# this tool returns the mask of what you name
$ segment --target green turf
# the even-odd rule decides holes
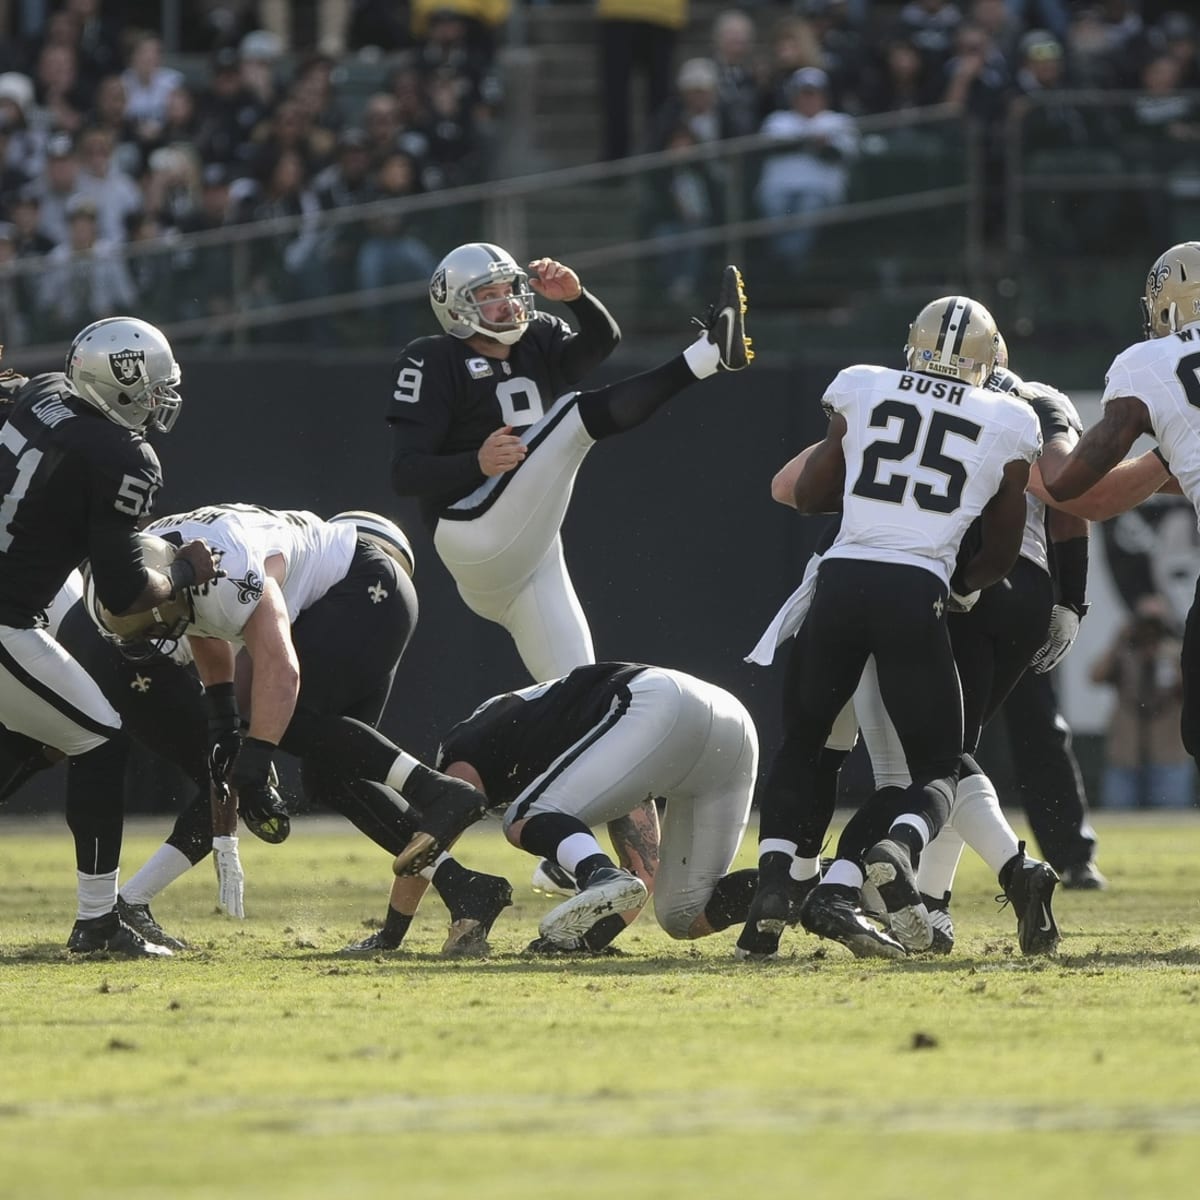
[[[243,839],[249,919],[241,924],[215,913],[215,880],[207,864],[178,883],[153,906],[163,925],[201,947],[167,962],[71,961],[62,948],[74,908],[70,842],[60,821],[0,826],[0,1197],[467,1197],[729,1197],[1037,1198],[1194,1196],[1200,1159],[1200,818],[1099,820],[1109,894],[1059,893],[1063,948],[1055,961],[1022,960],[985,868],[967,856],[955,896],[958,948],[950,959],[860,963],[836,946],[789,932],[778,964],[744,965],[730,960],[734,932],[696,943],[672,943],[644,916],[621,940],[622,956],[578,962],[531,960],[520,953],[550,903],[527,889],[532,860],[503,845],[493,823],[468,835],[460,857],[513,879],[518,903],[498,921],[487,962],[441,961],[446,913],[431,894],[401,954],[351,961],[335,953],[385,910],[389,860],[342,824],[302,820],[283,848]],[[126,839],[126,874],[152,849],[162,827],[139,823]]]

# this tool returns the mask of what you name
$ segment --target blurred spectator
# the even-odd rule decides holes
[[[295,0],[260,0],[257,6],[263,26],[280,40],[281,47],[296,48],[301,43],[297,36],[301,21],[296,19],[306,17],[314,24],[311,34],[303,39],[304,46],[314,45],[322,54],[341,55],[346,47],[346,35],[352,0],[310,0],[305,4],[297,4]]]
[[[602,159],[610,161],[628,157],[632,143],[632,90],[635,73],[642,75],[648,126],[662,109],[670,95],[673,57],[680,30],[687,24],[689,0],[596,0],[596,13],[599,29],[601,69],[601,109],[603,116]]]
[[[140,142],[153,144],[166,118],[168,98],[175,89],[185,85],[185,79],[179,71],[163,65],[162,57],[163,51],[161,38],[149,33],[140,36],[133,44],[129,58],[129,65],[121,76],[126,92],[126,115],[135,125]]]
[[[986,32],[992,44],[1002,53],[1009,64],[1013,63],[1019,36],[1024,28],[1024,23],[1018,18],[1008,0],[972,0],[966,16],[969,21]]]
[[[713,49],[712,58],[718,73],[718,96],[721,108],[727,115],[729,136],[742,136],[756,132],[761,122],[763,97],[762,92],[761,68],[756,55],[756,28],[753,20],[741,9],[728,9],[718,15],[713,26]]]
[[[65,10],[74,18],[76,25],[76,47],[78,51],[80,77],[89,89],[94,89],[101,79],[120,71],[121,59],[118,29],[111,17],[102,12],[101,0],[67,0]]]
[[[174,254],[175,276],[181,283],[178,300],[181,316],[193,317],[225,315],[232,310],[232,298],[236,294],[235,258],[246,250],[244,242],[240,247],[224,244],[180,247]],[[180,222],[180,232],[186,234],[206,232],[239,223],[243,214],[240,206],[231,198],[231,170],[223,164],[212,163],[203,168],[199,207]]]
[[[420,26],[420,11],[414,7],[414,28],[421,28],[424,40],[420,43],[418,61],[423,74],[431,78],[448,72],[462,80],[465,90],[465,101],[478,121],[497,115],[502,103],[502,84],[493,67],[494,45],[488,27],[482,20],[472,19],[443,0],[438,1]]]
[[[29,301],[28,276],[8,272],[6,268],[19,257],[14,226],[7,222],[0,222],[0,346],[14,347],[28,344],[32,340],[29,318],[32,308]]]
[[[0,113],[0,214],[2,214],[11,198],[29,181],[29,175],[19,166],[14,164],[9,157],[9,151],[13,130],[8,114]]]
[[[1081,88],[1106,88],[1116,86],[1121,74],[1119,61],[1115,57],[1109,33],[1096,7],[1084,5],[1074,11],[1068,32],[1068,46],[1074,78]]]
[[[335,139],[331,132],[314,124],[311,115],[294,100],[288,99],[280,103],[273,113],[252,132],[252,146],[255,161],[273,161],[280,151],[292,151],[299,155],[304,164],[305,178],[328,162],[334,149]]]
[[[858,131],[853,118],[827,108],[828,77],[823,70],[809,67],[796,72],[789,83],[790,107],[772,113],[763,124],[762,132],[771,138],[790,143],[783,152],[770,154],[764,165],[758,188],[759,208],[766,217],[779,217],[817,211],[844,201],[849,179],[849,164],[857,155],[859,146]],[[771,245],[794,274],[801,268],[816,234],[815,228],[802,228],[772,235]]]
[[[368,98],[362,114],[363,127],[366,134],[369,154],[374,162],[379,162],[396,147],[397,139],[402,130],[399,118],[399,107],[396,98],[388,92],[378,92]]]
[[[1185,89],[1200,89],[1200,44],[1194,19],[1183,12],[1172,11],[1166,13],[1148,35],[1148,42],[1153,53],[1170,57],[1179,64],[1179,87]]]
[[[209,85],[197,96],[197,147],[204,161],[231,163],[237,158],[239,147],[248,143],[252,133],[267,117],[274,102],[274,95],[265,98],[248,84],[243,76],[243,64],[236,50],[226,48],[218,51],[214,57]]]
[[[821,63],[821,49],[812,26],[807,20],[793,16],[783,17],[775,26],[770,37],[770,59],[766,90],[761,115],[763,119],[775,110],[788,107],[787,86],[796,71],[804,67],[819,67]]]
[[[859,23],[846,0],[803,0],[802,10],[810,22],[820,51],[820,57],[814,65],[820,65],[830,77],[829,93],[832,104],[841,109],[856,104],[867,54]]]
[[[415,42],[407,12],[396,0],[354,0],[347,37],[350,50],[373,48],[385,51],[407,50]]]
[[[910,0],[902,8],[899,18],[900,31],[921,53],[931,71],[940,72],[953,52],[954,38],[962,18],[960,8],[946,0]]]
[[[173,270],[174,262],[169,250],[174,231],[166,228],[154,212],[139,212],[130,215],[125,233],[126,246],[136,251],[127,255],[126,266],[137,297],[140,311],[146,313],[149,320],[163,322],[173,319],[180,310],[175,298],[180,286]],[[137,252],[144,247],[146,252]]]
[[[112,138],[114,162],[130,176],[140,175],[143,163],[143,153],[137,141],[136,130],[126,111],[126,95],[124,83],[119,75],[109,75],[99,81],[88,117],[88,124],[93,127],[106,130]]]
[[[1051,32],[1061,42],[1067,37],[1072,0],[1007,0],[1010,9],[1024,28],[1043,28]]]
[[[989,34],[980,26],[965,23],[960,26],[955,38],[955,53],[946,65],[943,101],[954,105],[967,116],[978,122],[989,131],[995,131],[1006,113],[1010,74],[1004,55],[992,42]]]
[[[1200,124],[1194,99],[1181,93],[1182,64],[1173,56],[1164,54],[1149,60],[1142,69],[1140,80],[1142,92],[1134,98],[1129,114],[1131,136],[1125,140],[1125,150],[1132,155],[1135,165],[1157,170],[1168,170],[1178,165],[1186,150],[1194,152],[1200,142]]]
[[[423,184],[432,190],[447,187],[453,187],[479,181],[485,177],[487,144],[471,107],[469,85],[466,79],[449,68],[434,72],[428,83],[431,120],[426,132],[428,147],[422,178]]]
[[[446,39],[453,42],[463,41],[471,61],[489,67],[495,57],[496,31],[511,16],[512,0],[411,0],[411,12],[412,32],[418,44],[424,43],[427,48],[431,42]],[[463,28],[462,34],[436,30],[438,23],[447,21],[460,22]],[[430,67],[448,64],[431,61]]]
[[[279,99],[279,83],[276,76],[276,66],[282,54],[282,46],[279,38],[267,30],[254,30],[243,37],[238,48],[239,79],[240,88],[251,94],[261,113],[269,114],[274,108]]]
[[[376,197],[367,134],[361,129],[352,127],[343,131],[338,140],[336,160],[313,180],[313,189],[321,208],[326,211],[365,203]],[[360,248],[364,235],[362,222],[357,221],[331,226],[322,237],[326,275],[332,291],[338,293],[350,291],[355,286]]]
[[[275,145],[265,150],[259,165],[260,188],[250,207],[250,220],[261,221],[284,217],[302,217],[299,227],[287,228],[252,242],[252,300],[256,305],[275,304],[319,295],[323,287],[322,266],[319,255],[320,235],[320,204],[307,183],[305,160],[297,149]]]
[[[1180,730],[1182,708],[1181,643],[1168,624],[1168,605],[1160,595],[1145,595],[1137,602],[1132,620],[1118,634],[1108,651],[1091,666],[1092,682],[1113,686],[1116,694],[1107,734],[1102,794],[1105,807],[1124,809],[1139,807],[1191,808],[1195,801],[1195,768],[1183,745]]]
[[[200,204],[200,166],[193,149],[185,143],[160,147],[151,153],[141,187],[141,209],[152,216],[163,229],[180,229],[187,223]]]
[[[75,179],[76,191],[94,200],[97,209],[100,239],[116,243],[124,242],[127,218],[142,208],[142,197],[138,184],[113,162],[113,136],[105,129],[93,128],[84,131],[78,139],[77,154],[79,165]]]
[[[35,175],[40,168],[41,150],[37,127],[30,124],[30,115],[37,115],[32,80],[17,72],[0,73],[0,121],[8,132],[9,137],[5,161],[8,166],[15,168],[30,176]]]
[[[1139,51],[1144,41],[1144,27],[1140,11],[1140,0],[1100,0],[1097,9],[1107,57],[1117,71],[1116,86],[1135,86],[1137,74],[1143,56]]]
[[[710,58],[692,58],[682,64],[676,80],[676,90],[656,117],[650,132],[650,149],[662,150],[680,127],[687,128],[696,144],[732,137],[737,132],[735,115],[719,96],[719,69]]]
[[[872,113],[900,111],[936,103],[941,97],[942,81],[928,72],[924,59],[912,43],[900,36],[884,43],[881,49],[882,59],[869,74],[861,92],[861,101],[864,112]]]
[[[70,337],[83,325],[102,316],[132,309],[138,301],[131,278],[119,254],[111,244],[99,239],[96,204],[89,196],[75,195],[67,207],[68,239],[51,251],[38,287],[39,316],[44,323],[43,336],[50,340]]]
[[[64,132],[52,136],[46,144],[44,163],[41,174],[30,185],[36,189],[40,203],[39,230],[56,245],[66,242],[68,235],[67,202],[76,194],[79,164],[71,137]]]
[[[324,129],[335,135],[341,130],[346,122],[333,85],[334,59],[324,55],[313,55],[300,64],[290,89],[290,96],[303,110],[313,126]]]
[[[1076,104],[1057,100],[1054,94],[1069,87],[1062,45],[1049,31],[1035,30],[1023,35],[1019,45],[1019,61],[1015,78],[1017,97],[1013,104],[1013,112],[1024,116],[1023,141],[1029,152],[1088,147],[1092,140],[1087,118]]]
[[[36,98],[39,106],[46,115],[47,122],[53,128],[75,133],[83,122],[83,114],[90,106],[89,97],[79,83],[77,52],[70,46],[52,43],[45,46],[38,57],[34,77]]]
[[[47,254],[56,244],[40,230],[40,198],[35,184],[29,184],[22,188],[8,205],[8,216],[13,228],[13,241],[18,257],[22,258]]]
[[[701,161],[680,161],[664,172],[654,171],[641,180],[644,191],[639,226],[648,237],[670,236],[707,229],[716,224],[719,211],[718,193],[706,164]],[[682,309],[698,304],[701,281],[708,277],[704,269],[709,248],[700,244],[670,249],[659,255],[649,254],[655,290],[665,287],[667,299]],[[681,124],[667,137],[664,149],[676,155],[695,146],[698,140],[686,124]]]

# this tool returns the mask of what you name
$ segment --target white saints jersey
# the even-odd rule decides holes
[[[859,364],[841,371],[822,398],[827,411],[842,414],[848,427],[843,440],[846,474],[841,528],[825,558],[854,558],[914,565],[931,571],[948,585],[964,533],[999,489],[1006,464],[1017,459],[1032,463],[1041,452],[1042,441],[1037,419],[1028,404],[1007,395],[921,373]]]
[[[186,633],[240,643],[244,626],[262,598],[268,557],[281,555],[285,563],[281,587],[290,623],[345,576],[350,566],[358,535],[352,523],[328,523],[310,512],[268,509],[251,505],[231,504],[211,506],[165,517],[151,523],[145,531],[172,541],[203,539],[220,553],[220,566],[226,575],[192,591],[194,618]]]
[[[1115,358],[1108,371],[1101,401],[1104,406],[1114,397],[1129,396],[1139,398],[1147,408],[1155,437],[1185,495],[1196,509],[1200,524],[1200,324],[1194,324],[1176,333],[1132,345]]]

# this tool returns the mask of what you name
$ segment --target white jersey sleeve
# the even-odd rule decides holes
[[[1134,344],[1117,356],[1109,368],[1101,401],[1105,407],[1115,397],[1132,396],[1145,404],[1155,437],[1183,491],[1200,516],[1200,327],[1199,323],[1165,337]]]

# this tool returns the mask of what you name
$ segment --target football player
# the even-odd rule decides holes
[[[308,512],[270,510],[247,504],[212,505],[154,521],[142,536],[146,554],[171,561],[175,546],[202,531],[221,557],[225,577],[137,618],[116,618],[88,595],[90,609],[108,632],[127,643],[149,642],[161,652],[185,635],[204,689],[209,735],[209,761],[215,777],[228,779],[237,795],[241,817],[257,837],[281,843],[290,833],[290,816],[273,782],[273,758],[278,748],[301,759],[307,790],[396,854],[396,874],[415,874],[439,861],[444,850],[485,809],[482,797],[472,788],[430,770],[375,731],[416,615],[416,598],[406,570],[352,521],[325,521]],[[249,668],[249,727],[243,736],[238,719],[235,667],[238,648],[245,647]],[[217,869],[237,878],[236,838],[216,837]],[[410,835],[403,844],[394,844],[400,830]],[[236,907],[241,901],[233,891],[227,898]]]
[[[184,599],[190,588],[210,582],[218,568],[203,540],[188,541],[162,571],[144,562],[136,526],[151,510],[162,480],[158,458],[146,435],[171,430],[180,412],[180,370],[167,339],[153,326],[132,317],[111,317],[87,325],[71,343],[63,371],[25,377],[6,371],[0,384],[6,419],[0,434],[0,718],[8,729],[68,756],[68,821],[75,840],[79,907],[67,949],[77,953],[105,950],[128,956],[157,956],[170,951],[147,942],[121,922],[115,905],[124,808],[120,773],[111,768],[125,754],[120,718],[85,671],[45,631],[44,611],[82,558],[93,561],[97,592],[112,611],[126,615]]]
[[[1110,364],[1101,400],[1103,411],[1100,421],[1085,432],[1075,449],[1054,469],[1041,472],[1048,495],[1058,502],[1085,502],[1112,485],[1111,477],[1125,466],[1122,461],[1140,435],[1150,434],[1159,444],[1151,453],[1159,458],[1166,486],[1179,489],[1200,513],[1200,242],[1184,242],[1165,250],[1149,270],[1142,298],[1144,340],[1127,348]],[[1186,618],[1182,657],[1184,695],[1181,728],[1184,746],[1200,762],[1200,697],[1196,666],[1200,619],[1194,602]],[[1124,509],[1144,497],[1130,496]]]
[[[722,930],[744,918],[753,889],[755,871],[727,873],[745,831],[757,768],[757,734],[748,712],[729,692],[679,671],[628,663],[600,663],[577,668],[562,679],[490,698],[443,737],[438,768],[485,791],[491,806],[505,805],[504,828],[510,843],[569,872],[580,890],[544,916],[531,951],[549,953],[601,950],[621,932],[654,892],[655,918],[672,938],[693,939]],[[620,867],[600,848],[591,827],[641,811],[647,797],[666,798],[660,839],[641,821],[625,823],[614,842],[625,865]]]
[[[967,610],[981,589],[1005,577],[1018,557],[1025,520],[1024,492],[1030,466],[1042,449],[1037,421],[1028,405],[982,387],[993,371],[1000,336],[986,307],[964,296],[943,297],[924,307],[910,327],[905,370],[860,365],[841,372],[824,395],[830,432],[804,456],[790,489],[798,512],[842,511],[842,524],[815,572],[806,614],[793,647],[784,686],[785,739],[770,770],[762,801],[759,883],[750,919],[772,931],[780,930],[789,910],[794,869],[813,879],[820,866],[781,851],[805,821],[805,799],[820,792],[821,756],[828,736],[873,655],[883,701],[894,716],[911,783],[898,794],[880,793],[872,806],[889,814],[884,835],[839,858],[805,900],[800,915],[806,929],[844,943],[857,953],[903,956],[904,946],[863,919],[858,903],[865,878],[875,884],[907,943],[929,947],[933,934],[914,874],[922,852],[947,820],[961,767],[963,736],[962,703],[946,617],[950,605]],[[957,550],[970,523],[982,516],[979,548],[956,568]],[[812,813],[823,837],[831,812]],[[787,621],[787,605],[771,628],[778,635]]]
[[[583,288],[575,271],[547,258],[537,259],[523,271],[508,252],[490,243],[473,243],[457,247],[441,261],[430,282],[430,302],[444,333],[410,342],[397,361],[388,420],[393,428],[392,486],[399,495],[420,497],[438,552],[470,610],[505,627],[534,681],[545,681],[594,660],[590,629],[564,565],[560,533],[578,468],[595,441],[638,426],[688,384],[722,370],[742,370],[754,356],[744,330],[745,294],[737,267],[726,267],[716,303],[696,343],[660,368],[594,391],[576,392],[577,383],[614,350],[620,334],[603,306]],[[578,334],[557,317],[535,310],[536,296],[567,303],[580,326]]]

